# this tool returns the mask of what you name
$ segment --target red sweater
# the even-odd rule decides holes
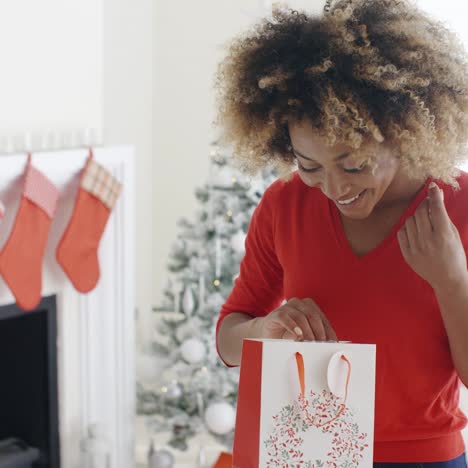
[[[408,216],[412,215],[427,193],[427,183],[383,242],[365,256],[359,258],[353,252],[345,236],[336,206],[317,189],[306,186],[296,173],[290,182],[277,181],[270,186],[253,214],[246,242],[246,252],[234,287],[222,309],[217,324],[217,332],[224,317],[232,312],[243,312],[255,317],[264,316],[281,305],[285,298],[312,298],[328,318],[339,339],[377,345],[374,462],[431,462],[449,460],[463,454],[464,446],[461,431],[468,421],[458,406],[460,380],[452,362],[448,339],[437,301],[430,285],[413,271],[402,257],[396,234]],[[456,191],[442,184],[448,213],[459,231],[466,251],[468,247],[468,174],[463,172],[459,179],[461,190]]]

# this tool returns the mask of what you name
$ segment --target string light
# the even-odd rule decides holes
[[[213,284],[215,287],[219,287],[220,285],[220,281],[219,279],[215,279],[213,282]]]

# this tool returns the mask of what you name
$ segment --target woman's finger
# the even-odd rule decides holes
[[[443,191],[434,183],[431,183],[429,187],[429,203],[431,214],[431,218],[434,229],[435,232],[439,232],[445,229],[449,229],[451,222],[450,218],[445,208]]]
[[[291,314],[291,310],[289,310],[285,305],[283,312],[280,317],[280,324],[293,336],[301,340],[303,336],[303,331],[300,325]]]
[[[409,217],[406,221],[405,225],[406,233],[408,241],[409,249],[411,253],[415,253],[421,250],[421,245],[416,224],[414,217]]]
[[[328,332],[331,327],[325,316],[318,305],[310,298],[303,299],[301,307],[302,307],[307,317],[311,327],[317,340],[321,341],[325,341],[328,339],[334,339],[327,336],[331,333]],[[337,337],[332,330],[331,335]],[[328,331],[327,328],[327,324],[328,326]]]
[[[300,299],[296,298],[291,298],[285,306],[289,309],[288,313],[299,325],[302,331],[303,339],[308,340],[326,341],[327,340],[337,341],[337,337],[335,332],[331,326],[328,320],[319,307],[311,298]]]
[[[310,341],[314,341],[316,338],[314,331],[311,326],[306,315],[300,310],[296,307],[288,306],[287,308],[289,317],[290,316],[295,320],[302,332],[302,339]]]
[[[324,324],[325,334],[325,339],[329,341],[338,341],[338,338],[334,330],[326,316],[321,311],[322,320],[323,326]]]
[[[302,331],[302,335],[303,339],[312,341],[316,339],[315,333],[308,320],[306,316],[302,300],[295,298],[289,300],[284,307],[290,312],[288,312],[297,322]]]
[[[420,241],[423,247],[426,243],[432,236],[433,228],[430,217],[429,212],[429,200],[425,199],[420,205],[416,211],[415,216],[414,216]]]

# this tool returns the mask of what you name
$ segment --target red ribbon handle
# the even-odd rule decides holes
[[[325,425],[329,424],[338,418],[342,413],[346,407],[346,404],[351,371],[351,363],[343,353],[340,358],[347,363],[348,369],[346,382],[345,389],[345,397],[340,409],[336,415],[329,421],[323,424],[316,426],[321,427]],[[303,355],[297,351],[295,354],[300,386],[301,390],[301,394],[304,399],[305,396],[305,377],[304,362]]]

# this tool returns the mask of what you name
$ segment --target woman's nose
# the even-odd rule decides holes
[[[330,174],[326,174],[324,178],[323,185],[323,190],[326,195],[330,198],[336,200],[344,197],[349,194],[350,194],[351,186],[348,181],[344,177],[336,175]]]

